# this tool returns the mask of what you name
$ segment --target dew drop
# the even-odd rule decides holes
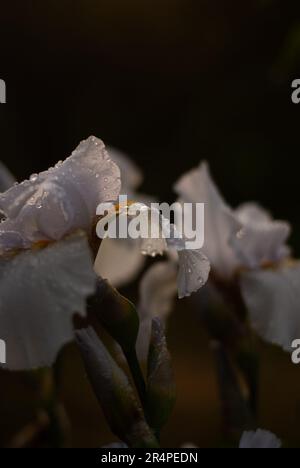
[[[32,174],[30,177],[30,181],[35,182],[38,178],[38,174]]]

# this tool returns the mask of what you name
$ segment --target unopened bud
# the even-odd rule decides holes
[[[99,278],[97,282],[97,289],[95,295],[89,300],[88,307],[89,312],[94,314],[108,332],[121,347],[125,353],[135,348],[139,326],[139,320],[137,312],[133,304],[119,293],[116,289],[112,287],[108,281],[101,278]]]

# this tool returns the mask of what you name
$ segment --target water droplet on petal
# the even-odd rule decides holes
[[[30,177],[30,181],[35,182],[38,178],[38,174],[32,174]]]

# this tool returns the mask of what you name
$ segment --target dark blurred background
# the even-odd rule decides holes
[[[300,107],[291,103],[291,81],[300,77],[300,1],[272,0],[134,0],[21,1],[11,0],[1,4],[0,27],[0,77],[7,83],[7,105],[0,105],[0,157],[20,180],[44,169],[69,155],[79,141],[91,134],[101,137],[106,143],[124,150],[141,166],[145,175],[144,192],[157,195],[161,201],[173,200],[172,186],[179,176],[205,158],[228,201],[234,206],[246,200],[258,200],[279,218],[288,219],[293,225],[292,247],[300,255],[300,212],[298,208]],[[165,444],[172,446],[190,440],[203,446],[215,445],[219,428],[219,406],[213,366],[205,333],[195,326],[195,317],[187,302],[179,305],[170,325],[170,346],[174,353],[179,386],[179,401],[172,421],[165,433]],[[289,364],[288,356],[266,345],[262,350],[263,358],[261,404],[261,425],[296,444],[300,444],[297,420],[300,416],[300,369]],[[66,404],[73,422],[74,444],[78,446],[99,446],[111,438],[88,386],[78,369],[81,365],[76,350],[71,347],[67,350],[65,377]],[[1,395],[0,410],[0,444],[5,445],[13,433],[31,418],[34,407],[31,388],[21,376],[0,374]],[[278,375],[282,375],[283,389],[278,383]]]

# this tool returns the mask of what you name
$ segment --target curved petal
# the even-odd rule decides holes
[[[269,342],[280,346],[287,351],[291,351],[291,346],[294,339],[300,337],[300,316],[299,312],[300,294],[300,261],[295,264],[283,266],[277,270],[265,270],[243,273],[241,276],[241,288],[242,294],[249,312],[251,323],[253,327],[262,338]]]
[[[140,321],[140,328],[136,347],[138,356],[141,362],[145,362],[147,359],[151,334],[152,324],[152,318],[159,317],[162,321],[166,320],[172,309],[173,303],[176,296],[177,288],[176,280],[177,274],[177,268],[175,264],[171,262],[157,262],[146,272],[140,284],[140,300],[138,310]]]
[[[175,190],[179,195],[183,203],[205,203],[205,238],[203,251],[210,261],[214,269],[219,275],[227,277],[232,275],[238,265],[238,261],[232,249],[229,244],[229,240],[233,234],[237,233],[242,227],[233,214],[231,209],[225,202],[212,179],[208,167],[207,163],[202,163],[199,167],[189,172],[180,179],[175,186]]]
[[[281,448],[281,441],[273,434],[271,432],[259,429],[255,432],[251,431],[247,432],[244,432],[241,439],[239,449],[277,449]]]
[[[91,254],[85,235],[79,234],[50,245],[42,250],[26,251],[12,258],[1,258],[0,266],[0,334],[7,344],[7,368],[14,370],[25,370],[52,365],[60,348],[73,339],[72,317],[75,312],[84,316],[86,308],[86,298],[95,292],[95,276],[92,263]]]
[[[145,263],[145,257],[141,254],[140,247],[138,243],[129,239],[115,239],[105,238],[102,242],[95,263],[95,270],[97,274],[103,278],[108,279],[113,286],[117,288],[129,283],[134,280],[143,268]]]
[[[0,208],[8,218],[1,224],[0,235],[0,247],[5,251],[6,245],[7,233],[17,232],[22,240],[15,248],[23,248],[30,247],[34,242],[42,240],[57,240],[78,229],[87,230],[91,228],[91,224],[96,215],[97,206],[102,202],[114,201],[120,193],[120,172],[117,166],[109,157],[102,141],[94,137],[91,137],[81,143],[69,158],[43,173],[31,175],[30,180],[17,185],[0,195]]]
[[[244,226],[237,234],[232,237],[230,242],[238,257],[243,265],[253,269],[258,268],[264,264],[270,262],[277,263],[289,254],[289,251],[285,245],[291,230],[290,225],[286,222],[273,220],[270,215],[258,206],[254,204],[245,204],[239,208],[236,212],[237,217]]]
[[[177,289],[176,279],[177,277],[177,267],[170,261],[163,262],[158,262],[149,268],[143,277],[140,284],[140,300],[138,310],[141,319],[159,317],[160,319],[165,320],[170,313]]]
[[[179,258],[178,287],[178,292],[179,298],[186,297],[197,291],[206,284],[209,276],[210,270],[210,263],[206,256],[199,250],[183,250],[178,252]]]
[[[5,192],[15,184],[16,180],[12,174],[4,164],[0,161],[0,192]]]

